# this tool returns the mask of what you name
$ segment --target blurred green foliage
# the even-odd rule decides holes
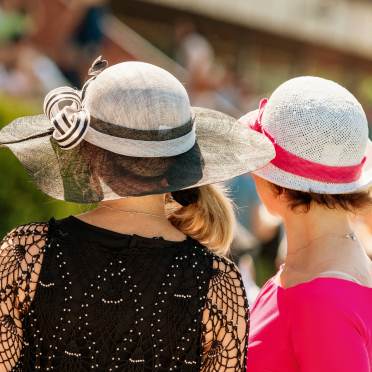
[[[63,202],[52,199],[44,194],[36,188],[15,156],[8,149],[0,149],[0,239],[7,232],[18,225],[34,221],[46,221],[53,216],[57,218],[62,218],[71,214],[77,214],[87,210],[90,206]],[[26,101],[15,98],[0,95],[0,127],[2,127],[18,117],[40,113],[41,102]]]

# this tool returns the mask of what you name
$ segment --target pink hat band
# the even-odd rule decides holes
[[[274,145],[276,153],[276,157],[270,163],[284,171],[294,175],[321,182],[337,184],[351,183],[356,181],[361,177],[363,166],[366,161],[366,157],[363,158],[360,164],[349,166],[329,166],[304,159],[288,151],[279,145],[270,133],[265,130],[262,124],[262,118],[268,99],[262,99],[260,102],[258,114],[254,123],[249,123],[252,129],[265,135]]]

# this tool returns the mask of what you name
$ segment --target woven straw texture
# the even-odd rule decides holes
[[[360,164],[364,156],[370,152],[371,145],[368,139],[368,125],[366,116],[360,104],[352,94],[344,88],[336,83],[325,79],[314,77],[298,77],[285,82],[274,91],[265,108],[262,118],[262,126],[275,140],[277,144],[286,150],[304,159],[328,166],[350,166]],[[347,193],[353,192],[366,187],[371,184],[372,179],[371,164],[371,156],[367,156],[367,161],[363,168],[363,172],[360,179],[352,183],[336,184],[311,180],[282,170],[272,164],[266,166],[255,173],[274,183],[287,188],[301,191],[332,194]]]

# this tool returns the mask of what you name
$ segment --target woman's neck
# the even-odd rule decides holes
[[[173,226],[166,216],[165,207],[165,195],[152,195],[148,196],[123,198],[121,199],[101,202],[97,208],[93,210],[77,216],[82,220],[93,225],[121,233],[132,235],[134,234],[146,237],[156,237],[160,236],[167,240],[177,241],[181,241],[185,239],[185,235]]]
[[[347,213],[338,209],[328,209],[320,206],[312,205],[310,209],[307,213],[298,213],[294,211],[289,211],[284,218],[284,223],[287,235],[287,256],[285,262],[288,267],[292,267],[302,272],[312,272],[322,268],[333,267],[344,267],[348,262],[352,265],[355,259],[361,258],[364,254],[363,250],[358,242],[352,239],[348,239],[347,234],[353,233]]]
[[[315,206],[311,206],[310,210],[305,213],[301,213],[294,211],[288,212],[284,217],[284,224],[286,229],[288,242],[288,253],[293,253],[303,245],[308,243],[315,239],[328,234],[345,234],[352,231],[347,214],[343,211],[327,209],[322,207]]]
[[[165,195],[148,195],[150,196],[124,198],[116,200],[101,202],[99,207],[105,207],[113,209],[111,210],[133,211],[141,213],[155,215],[164,216],[166,219],[165,212]]]
[[[313,205],[308,213],[295,213],[291,210],[283,219],[287,234],[287,254],[284,268],[280,273],[279,281],[282,286],[286,288],[294,286],[300,283],[309,281],[326,272],[341,272],[351,276],[366,286],[372,287],[372,267],[369,259],[359,241],[348,236],[352,231],[347,213],[339,210],[332,210]],[[327,274],[332,276],[335,274]]]

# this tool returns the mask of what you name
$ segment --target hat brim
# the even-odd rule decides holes
[[[365,155],[367,160],[363,167],[360,177],[358,180],[351,183],[327,183],[316,181],[293,174],[282,170],[271,163],[260,169],[255,171],[254,174],[266,180],[279,186],[294,190],[306,192],[311,192],[321,194],[346,194],[366,190],[372,186],[372,143],[369,139],[368,141]]]
[[[27,172],[38,187],[51,197],[62,200],[81,203],[90,203],[127,197],[162,193],[225,181],[239,175],[264,167],[275,155],[274,147],[266,137],[256,132],[229,116],[213,110],[198,108],[192,108],[195,121],[197,142],[194,147],[186,153],[170,158],[131,158],[110,154],[91,161],[102,150],[85,142],[73,149],[65,151],[60,149],[52,137],[53,129],[48,119],[43,115],[24,117],[14,121],[0,130],[0,147],[8,147],[24,166]],[[139,173],[137,169],[150,168],[152,163],[159,165],[160,161],[164,166],[164,172],[159,174],[154,170],[153,174]],[[116,164],[110,164],[114,157]],[[121,168],[122,162],[126,167]]]

